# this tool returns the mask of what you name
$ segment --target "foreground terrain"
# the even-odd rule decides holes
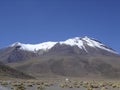
[[[27,81],[23,80],[3,80],[5,81],[1,80],[0,83],[0,90],[119,90],[120,88],[120,81],[111,81],[105,80],[107,81],[101,80],[87,80],[89,81],[85,80],[73,80],[73,79],[71,80],[67,79],[63,80],[65,79],[59,80],[61,79],[55,80],[49,79],[51,80],[25,80]]]

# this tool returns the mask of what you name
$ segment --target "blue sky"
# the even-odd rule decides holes
[[[99,40],[105,44],[120,52],[120,40],[119,42],[120,36],[120,0],[0,0],[0,48],[4,47],[8,45],[18,41],[24,43],[33,43],[33,44],[42,42],[47,41],[59,41],[78,36],[83,37],[81,36],[86,36],[98,39]]]

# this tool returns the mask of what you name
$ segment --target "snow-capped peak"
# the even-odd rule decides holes
[[[92,38],[90,38],[86,36],[84,37],[80,38],[82,37],[77,37],[73,38],[63,41],[58,42],[54,42],[48,41],[50,42],[45,42],[38,44],[23,44],[19,42],[12,44],[11,47],[18,45],[17,46],[19,45],[20,47],[21,45],[20,49],[30,51],[36,52],[34,51],[42,50],[46,51],[52,48],[55,44],[60,43],[60,44],[64,44],[72,46],[77,46],[81,49],[83,49],[87,52],[88,52],[86,48],[86,46],[93,47],[94,48],[98,48],[108,51],[112,53],[117,53],[115,51],[109,48],[108,48],[103,44],[96,40]]]
[[[107,47],[103,44],[99,42],[100,41],[93,39],[95,38],[90,38],[86,36],[84,37],[80,38],[82,37],[77,37],[66,40],[67,41],[60,42],[61,44],[65,44],[73,46],[77,46],[82,49],[84,49],[87,53],[86,45],[94,48],[98,48],[108,51],[112,53],[118,53],[113,50]]]

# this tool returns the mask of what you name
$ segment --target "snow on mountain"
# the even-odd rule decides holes
[[[33,51],[44,50],[48,50],[54,46],[57,42],[46,42],[38,44],[23,44],[18,42],[16,43],[15,43],[11,45],[12,47],[15,46],[20,46],[20,49],[29,51]]]
[[[84,49],[87,53],[87,51],[82,40],[82,38],[78,37],[74,37],[76,38],[69,39],[65,41],[61,41],[60,44],[64,44],[68,45],[75,46],[77,45],[80,49]]]
[[[95,48],[99,48],[113,53],[118,53],[114,51],[109,48],[108,48],[103,44],[96,40],[92,38],[92,39],[87,37],[86,35],[85,37],[81,38],[82,37],[77,37],[70,39],[67,40],[59,43],[73,46],[77,45],[79,48],[84,49],[87,53],[87,49],[85,48],[85,44],[91,47]]]
[[[87,52],[88,52],[85,45],[95,48],[99,48],[110,52],[112,53],[116,53],[116,54],[118,53],[113,50],[107,47],[103,44],[96,40],[92,38],[92,39],[87,37],[86,35],[85,37],[81,38],[82,37],[77,37],[66,40],[67,41],[54,42],[48,41],[50,42],[45,42],[38,44],[23,44],[18,42],[11,45],[11,47],[16,46],[20,46],[20,49],[29,51],[33,51],[34,52],[40,50],[46,50],[44,51],[51,49],[54,45],[58,43],[63,44],[69,45],[72,46],[77,46],[81,49],[83,49]]]

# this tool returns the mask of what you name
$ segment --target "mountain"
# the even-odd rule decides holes
[[[40,77],[55,77],[68,76],[75,77],[100,78],[120,78],[120,56],[116,51],[109,47],[103,44],[99,41],[95,39],[84,36],[86,37],[77,37],[69,39],[64,41],[54,42],[48,41],[50,42],[45,42],[38,44],[25,44],[17,42],[18,43],[13,43],[13,44],[7,47],[0,50],[0,61],[1,61],[5,64],[23,72],[25,72],[28,74],[39,78]]]
[[[17,49],[18,48],[22,50],[34,52],[35,53],[41,50],[44,51],[48,51],[52,48],[54,48],[54,46],[58,45],[58,44],[62,46],[63,45],[69,46],[73,47],[76,46],[80,49],[87,53],[91,52],[90,49],[94,49],[95,51],[99,51],[101,48],[101,51],[107,51],[108,52],[117,54],[115,51],[108,47],[103,44],[97,40],[96,40],[92,38],[91,39],[86,36],[82,38],[80,37],[76,37],[71,39],[65,40],[67,41],[53,42],[46,42],[38,44],[32,45],[34,44],[23,44],[18,42],[11,45],[10,47],[15,47],[15,45]]]
[[[9,67],[10,66],[4,65],[4,64],[0,62],[0,79],[5,79],[10,78],[8,79],[12,78],[23,79],[35,79],[29,75],[26,74],[22,72],[20,72],[14,69]]]

